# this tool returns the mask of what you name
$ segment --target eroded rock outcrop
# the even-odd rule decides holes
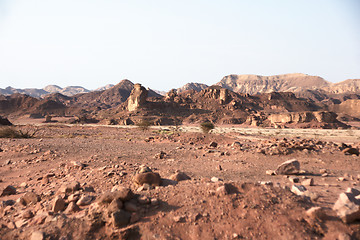
[[[128,99],[128,105],[127,107],[128,111],[133,111],[144,105],[146,102],[147,97],[148,95],[148,91],[140,84],[134,84],[134,87]]]
[[[268,118],[271,122],[272,123],[303,123],[307,122],[314,121],[321,123],[333,123],[337,122],[336,118],[337,114],[333,112],[330,112],[323,111],[319,112],[295,112],[287,113],[275,114],[271,114]]]

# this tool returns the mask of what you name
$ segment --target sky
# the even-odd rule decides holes
[[[319,76],[331,82],[338,82],[353,78],[360,78],[360,0],[303,0],[299,1],[277,0],[102,0],[0,0],[0,88],[11,86],[17,88],[41,88],[53,84],[61,86],[82,86],[88,89],[94,89],[109,84],[116,84],[124,79],[158,90],[166,91],[191,82],[214,84],[228,74],[245,74],[272,75],[290,73],[303,73]]]

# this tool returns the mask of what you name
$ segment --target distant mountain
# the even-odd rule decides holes
[[[330,87],[326,88],[323,89],[331,93],[341,94],[344,93],[360,93],[360,79],[350,79],[337,83],[332,84]]]
[[[76,94],[90,92],[90,91],[80,86],[70,86],[63,88],[60,87],[56,85],[49,85],[41,89],[31,88],[21,89],[17,89],[10,87],[3,89],[0,88],[0,94],[7,96],[16,93],[25,94],[32,97],[41,98],[49,94],[57,93],[61,93],[63,95],[67,96],[71,96]]]
[[[0,94],[7,96],[17,93],[21,94],[25,94],[31,96],[36,97],[38,98],[47,94],[48,94],[48,92],[42,89],[31,88],[21,89],[12,88],[10,86],[4,89],[1,89],[0,87]]]
[[[320,77],[316,76],[312,76],[304,74],[298,73],[293,74],[289,74],[269,76],[251,75],[232,75],[226,76],[219,82],[215,84],[224,88],[226,88],[235,92],[242,93],[255,94],[259,93],[280,92],[295,92],[312,89],[317,89],[331,86],[330,83]]]
[[[190,90],[194,90],[198,92],[209,87],[208,85],[200,83],[196,83],[190,82],[192,83],[188,83],[183,86],[182,87],[177,89],[177,93],[179,93]]]
[[[99,88],[95,89],[95,91],[101,91],[109,89],[115,86],[112,84],[108,84],[104,86]]]

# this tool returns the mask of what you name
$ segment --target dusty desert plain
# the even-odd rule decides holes
[[[359,203],[360,167],[359,160],[360,130],[288,129],[262,128],[241,128],[233,126],[218,126],[207,134],[202,132],[197,125],[151,127],[147,129],[125,126],[80,125],[50,124],[15,122],[17,130],[36,134],[31,138],[0,138],[0,239],[201,239],[360,239]]]

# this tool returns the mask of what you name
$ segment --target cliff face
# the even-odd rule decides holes
[[[330,86],[330,83],[326,81],[320,77],[307,75],[305,74],[295,73],[297,74],[289,74],[270,76],[248,75],[232,75],[226,76],[219,82],[216,85],[223,87],[236,92],[252,94],[274,92],[297,92],[309,89],[316,89]]]

